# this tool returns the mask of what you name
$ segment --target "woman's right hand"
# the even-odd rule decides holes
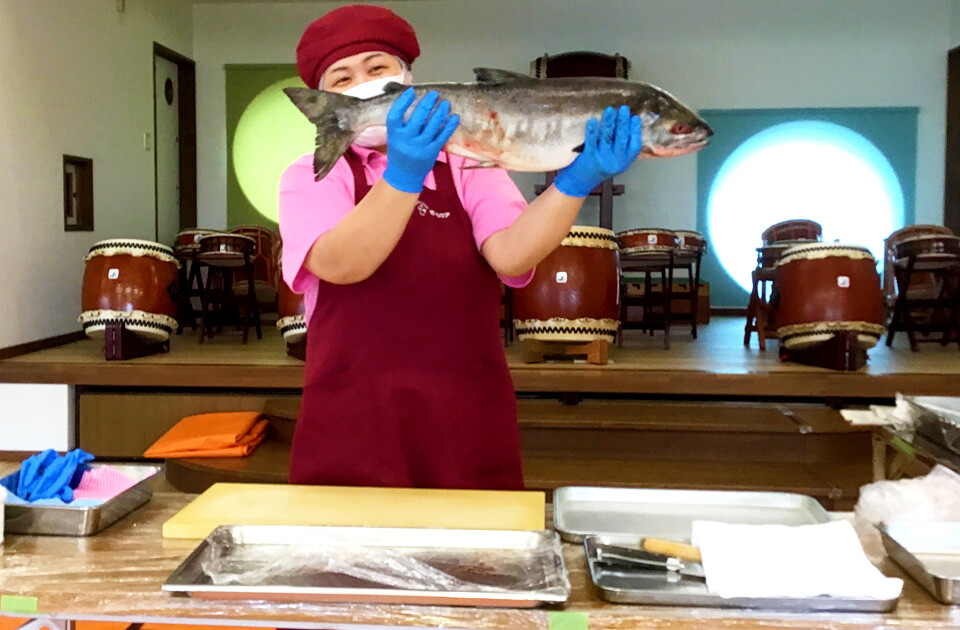
[[[440,95],[435,91],[430,91],[419,100],[408,120],[404,122],[408,110],[415,98],[414,88],[408,88],[395,101],[387,116],[387,165],[383,178],[390,186],[402,192],[415,193],[421,192],[426,177],[432,169],[441,150],[458,126],[459,118],[456,114],[450,115],[450,103],[445,100],[436,105]]]

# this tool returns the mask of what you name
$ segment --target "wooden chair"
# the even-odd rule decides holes
[[[804,219],[791,219],[774,224],[765,229],[761,235],[763,246],[757,249],[758,255],[758,265],[752,273],[752,288],[748,304],[744,337],[744,346],[749,347],[752,333],[757,332],[759,350],[766,350],[766,338],[777,338],[777,329],[774,299],[775,292],[774,281],[777,262],[785,251],[795,245],[805,242],[822,240],[822,226],[815,221]]]
[[[897,291],[895,267],[895,248],[899,242],[912,238],[927,235],[954,235],[952,230],[944,226],[928,224],[918,224],[904,227],[891,233],[884,242],[883,290],[885,311],[886,316],[891,313],[897,298]],[[932,286],[932,279],[927,275],[915,274],[910,286],[915,293],[919,293]]]
[[[960,237],[944,234],[928,234],[899,241],[894,247],[893,269],[898,290],[887,330],[887,347],[892,346],[896,332],[903,331],[907,333],[912,351],[917,351],[919,341],[938,341],[943,345],[955,340],[960,345]],[[913,285],[918,278],[930,284],[921,291],[913,291]],[[926,338],[937,331],[941,335],[937,338]],[[925,338],[919,340],[918,333]]]

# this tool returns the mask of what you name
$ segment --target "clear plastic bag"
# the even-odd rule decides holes
[[[873,523],[887,522],[897,520],[940,521],[960,521],[960,474],[938,464],[927,476],[921,478],[905,479],[896,481],[884,480],[865,485],[860,490],[859,499],[854,510],[857,517]]]
[[[202,572],[215,586],[266,587],[344,589],[361,589],[490,593],[525,592],[568,594],[570,586],[563,566],[560,542],[556,535],[538,532],[460,532],[453,530],[397,530],[368,528],[275,527],[220,527],[211,535],[197,561]]]

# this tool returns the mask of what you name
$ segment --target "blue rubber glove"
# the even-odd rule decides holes
[[[618,111],[611,107],[606,108],[599,123],[596,118],[589,119],[586,126],[584,150],[573,162],[559,171],[553,183],[558,190],[566,195],[576,197],[586,197],[597,186],[607,179],[623,173],[639,155],[642,147],[642,130],[641,121],[638,116],[631,116],[629,106],[623,105]]]
[[[383,177],[392,187],[403,192],[418,193],[422,190],[425,178],[432,169],[442,148],[458,126],[459,119],[458,115],[449,115],[450,105],[448,101],[443,101],[436,107],[439,96],[436,91],[429,91],[418,103],[408,121],[404,122],[406,112],[415,99],[415,91],[411,87],[400,95],[389,111],[386,122],[387,130],[387,166]]]
[[[29,501],[57,498],[69,503],[73,498],[73,489],[78,483],[87,462],[93,460],[94,456],[80,449],[76,449],[60,457],[52,448],[29,458],[22,463],[16,482],[15,494],[22,499]]]

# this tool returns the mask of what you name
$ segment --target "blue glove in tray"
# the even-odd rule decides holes
[[[84,472],[90,468],[86,464],[94,459],[93,455],[80,449],[73,450],[61,457],[52,448],[33,456],[23,462],[19,471],[0,480],[1,484],[12,494],[30,503],[42,499],[58,499],[67,503],[73,500],[73,490],[78,484]]]

